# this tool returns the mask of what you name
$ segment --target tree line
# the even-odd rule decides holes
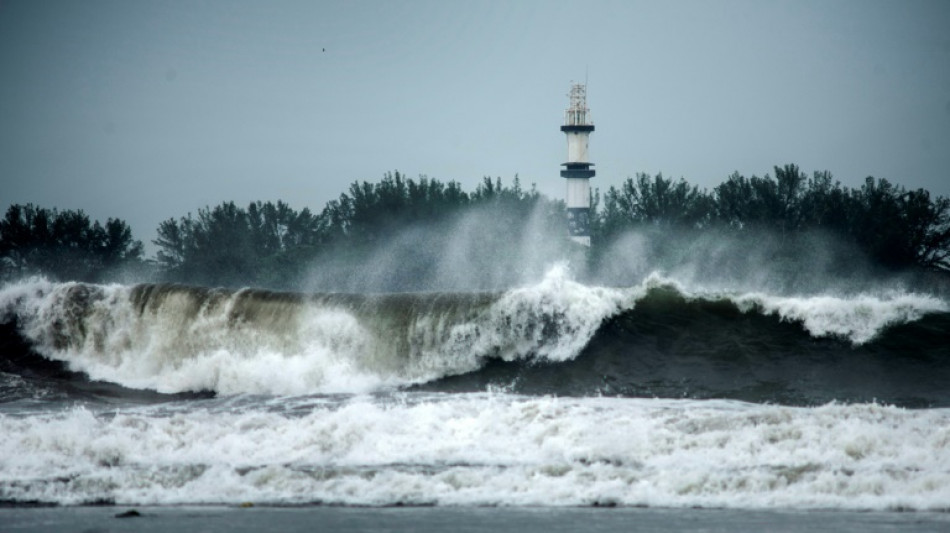
[[[843,187],[828,171],[815,172],[809,177],[795,165],[774,166],[775,176],[747,177],[735,172],[711,191],[701,190],[685,181],[640,174],[594,198],[595,204],[599,204],[594,219],[594,241],[604,243],[633,228],[672,229],[689,232],[713,230],[735,233],[769,230],[788,240],[806,232],[825,231],[855,245],[878,265],[891,270],[916,268],[950,271],[950,200],[943,197],[934,198],[924,189],[908,190],[885,179],[867,178],[860,188]]]
[[[509,227],[518,227],[539,202],[556,206],[533,189],[523,190],[516,176],[512,185],[505,185],[498,179],[484,178],[472,193],[465,192],[457,181],[443,182],[423,176],[416,179],[408,178],[398,172],[387,173],[380,182],[355,182],[337,199],[330,201],[318,215],[305,208],[298,212],[281,202],[273,203],[252,202],[246,209],[229,202],[176,219],[168,219],[160,224],[154,243],[160,248],[156,257],[158,267],[166,279],[209,285],[253,285],[284,288],[292,287],[314,259],[329,254],[344,257],[354,263],[367,259],[374,250],[411,226],[435,225],[468,209],[489,206],[497,212],[497,218],[510,218]]]
[[[83,211],[48,209],[29,204],[10,206],[0,224],[0,279],[9,279],[40,273],[62,280],[105,281],[114,275],[117,270],[142,266],[143,244],[133,238],[130,227],[121,219],[109,218],[104,225],[97,221],[93,222]]]
[[[10,279],[38,272],[59,280],[103,281],[119,270],[130,269],[157,280],[209,285],[253,285],[288,288],[315,259],[336,253],[357,261],[370,257],[371,251],[412,226],[433,226],[474,209],[490,210],[491,232],[517,231],[540,208],[547,226],[565,225],[565,205],[540,194],[534,187],[523,189],[517,176],[510,185],[485,177],[472,192],[466,192],[457,181],[443,182],[423,176],[413,179],[392,171],[377,182],[357,181],[317,214],[306,208],[298,211],[283,202],[251,202],[246,208],[229,201],[161,222],[152,242],[159,248],[154,258],[144,259],[143,247],[123,220],[109,218],[103,225],[79,211],[47,209],[28,204],[10,206],[0,224],[0,278]],[[829,232],[854,245],[881,267],[892,270],[911,269],[950,271],[950,201],[921,189],[909,190],[883,179],[868,178],[860,188],[845,188],[826,171],[806,175],[795,164],[774,168],[774,176],[747,177],[736,172],[710,191],[680,180],[642,174],[593,195],[591,225],[594,262],[609,245],[631,230],[658,232],[699,233],[713,231],[739,235],[768,231],[792,242],[797,235],[813,231]]]

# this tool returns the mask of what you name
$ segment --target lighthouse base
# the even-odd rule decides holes
[[[570,240],[577,243],[589,248],[591,247],[591,241],[589,236],[570,236]]]
[[[589,247],[590,245],[590,234],[589,229],[590,225],[589,216],[589,208],[585,207],[576,208],[567,208],[567,216],[569,236],[574,241]]]

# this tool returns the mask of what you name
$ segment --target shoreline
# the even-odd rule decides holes
[[[679,531],[725,532],[766,530],[805,533],[848,531],[867,533],[890,531],[946,531],[950,526],[950,513],[919,511],[902,512],[775,509],[771,510],[617,507],[430,507],[268,506],[130,506],[101,505],[97,506],[0,506],[0,519],[5,531],[40,532],[64,531],[169,532],[191,531],[216,532],[277,530],[284,531],[410,531],[425,532],[452,531],[476,533],[506,531],[525,533],[553,533],[573,531],[602,532],[625,530],[668,532]]]

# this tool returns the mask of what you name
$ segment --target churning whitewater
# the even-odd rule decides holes
[[[231,291],[175,286],[140,285],[132,287],[36,282],[9,289],[0,295],[5,315],[15,320],[21,333],[42,356],[67,363],[70,369],[102,381],[167,393],[208,390],[223,394],[252,393],[279,394],[366,392],[434,380],[446,376],[475,371],[487,358],[562,361],[575,357],[592,336],[604,318],[633,305],[641,288],[632,291],[587,287],[569,280],[560,269],[536,286],[495,294],[392,294],[370,295],[342,294],[302,295],[251,290]]]
[[[161,285],[97,285],[29,280],[0,288],[0,501],[8,503],[224,504],[463,505],[610,505],[950,510],[950,307],[940,295],[888,289],[850,293],[783,295],[703,289],[655,274],[628,288],[588,286],[571,279],[566,268],[556,267],[535,285],[493,293],[306,294]]]
[[[210,391],[221,394],[266,394],[361,393],[392,389],[477,371],[490,361],[527,361],[539,365],[576,360],[605,322],[623,323],[640,318],[638,306],[666,305],[671,320],[690,312],[700,312],[737,321],[754,314],[761,330],[780,328],[782,322],[794,324],[799,343],[831,338],[855,347],[871,344],[889,329],[925,319],[947,321],[948,304],[933,296],[901,292],[874,295],[782,297],[758,293],[697,293],[655,274],[636,287],[625,288],[589,287],[569,279],[567,269],[557,266],[537,285],[498,293],[320,294],[311,295],[250,290],[231,291],[170,285],[105,286],[33,281],[5,288],[0,294],[0,311],[36,352],[92,379],[165,393]],[[735,332],[733,344],[743,341],[742,332]]]
[[[724,401],[528,397],[499,393],[438,395],[400,394],[385,396],[264,399],[241,397],[189,406],[175,405],[110,411],[79,408],[52,414],[0,417],[1,499],[10,502],[153,504],[208,504],[483,505],[613,505],[828,508],[894,510],[950,510],[950,409],[911,410],[867,404],[798,408]]]

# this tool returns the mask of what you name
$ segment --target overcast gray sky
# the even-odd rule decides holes
[[[589,78],[588,101],[596,127],[589,148],[598,173],[591,186],[605,188],[639,172],[660,173],[711,189],[736,170],[746,175],[772,173],[772,166],[796,162],[804,171],[830,170],[845,186],[857,186],[869,175],[950,197],[950,2],[944,1],[508,1],[102,1],[0,1],[0,209],[17,202],[84,211],[97,220],[115,216],[130,222],[137,238],[150,242],[160,221],[224,201],[281,200],[317,211],[356,180],[378,181],[388,170],[461,182],[469,190],[485,175],[510,179],[516,174],[554,198],[564,194],[558,165],[566,159],[566,141],[559,130],[571,82]]]

